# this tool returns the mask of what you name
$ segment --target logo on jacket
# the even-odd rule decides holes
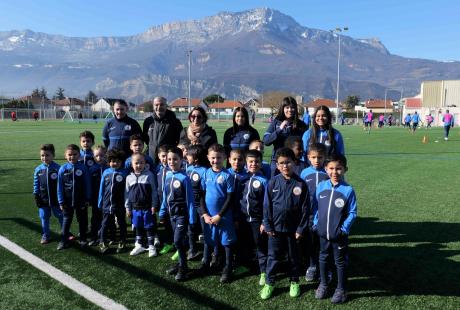
[[[329,140],[326,140],[324,143],[324,145],[329,147],[330,145],[331,147],[331,142],[330,144]]]
[[[199,174],[195,173],[192,175],[192,180],[196,182],[199,181],[200,177]]]
[[[335,206],[339,208],[342,208],[345,204],[344,200],[341,198],[339,198],[335,200]]]
[[[217,181],[218,184],[223,184],[224,182],[224,177],[222,176],[218,176]]]
[[[117,182],[122,182],[123,180],[123,176],[119,175],[118,174],[115,178]]]
[[[175,180],[174,182],[173,180],[173,187],[176,189],[180,188],[181,184],[179,180]]]
[[[297,187],[294,187],[293,191],[294,195],[298,196],[299,195],[300,195],[302,191],[300,187],[299,186],[295,186]]]
[[[252,183],[253,187],[253,188],[257,189],[260,188],[261,184],[262,183],[258,180],[256,180]]]
[[[131,130],[131,125],[125,125],[124,130],[128,130],[126,131]]]
[[[77,176],[81,176],[83,174],[82,170],[78,169],[75,171],[75,173]]]
[[[93,160],[88,160],[87,163],[88,166],[93,166],[94,164]]]
[[[245,140],[248,140],[250,136],[249,134],[244,134],[243,137]]]
[[[57,179],[58,176],[57,173],[52,173],[50,176],[50,178],[54,180]]]

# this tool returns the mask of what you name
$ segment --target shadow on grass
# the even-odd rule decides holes
[[[351,298],[378,296],[426,295],[449,296],[460,296],[460,286],[457,281],[460,277],[460,263],[453,260],[452,257],[460,255],[460,249],[458,245],[454,249],[446,247],[446,243],[458,242],[460,238],[460,223],[412,222],[394,222],[380,221],[376,218],[360,218],[353,229],[350,253],[350,278],[349,285]]]
[[[233,307],[225,303],[218,301],[207,295],[204,295],[184,286],[160,277],[144,269],[139,268],[121,260],[113,256],[107,255],[102,256],[99,251],[91,248],[81,249],[77,247],[74,249],[78,249],[86,254],[96,257],[103,262],[119,269],[130,273],[138,278],[148,282],[156,286],[161,287],[166,290],[181,297],[203,306],[211,308],[226,309],[236,309]],[[0,221],[12,221],[31,230],[36,231],[39,235],[41,232],[41,226],[38,224],[22,218],[0,218]],[[55,233],[52,233],[52,239],[59,240],[59,235]]]

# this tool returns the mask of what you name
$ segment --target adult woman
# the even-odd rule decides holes
[[[277,150],[282,147],[284,147],[284,143],[288,136],[302,136],[307,128],[306,124],[301,120],[299,118],[297,104],[296,100],[292,97],[284,97],[280,106],[278,113],[263,136],[263,141],[266,146],[273,145],[273,148],[271,164],[271,171],[273,176],[276,169],[275,155]]]
[[[225,148],[228,157],[231,150],[236,149],[240,149],[244,151],[247,151],[251,142],[260,139],[259,134],[256,129],[250,126],[249,119],[249,114],[245,107],[238,107],[234,110],[233,117],[233,126],[227,129],[224,134],[223,141],[223,145]]]
[[[217,143],[217,136],[215,131],[211,127],[206,124],[207,120],[207,115],[205,111],[202,107],[195,107],[189,114],[188,118],[190,122],[190,125],[182,130],[179,143],[186,146],[191,145],[201,145],[207,150],[212,144]]]
[[[307,154],[310,145],[316,143],[320,143],[325,145],[327,150],[328,155],[335,153],[344,155],[344,147],[343,140],[342,136],[339,131],[333,128],[331,122],[332,118],[331,113],[328,107],[324,106],[319,106],[315,111],[313,115],[313,123],[311,128],[303,134],[302,140],[303,142],[304,154]]]

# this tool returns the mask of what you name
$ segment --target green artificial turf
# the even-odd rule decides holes
[[[358,218],[351,230],[349,281],[350,301],[342,307],[355,309],[394,308],[457,308],[460,301],[460,215],[458,200],[460,177],[460,137],[458,129],[453,128],[449,142],[442,141],[442,128],[420,129],[414,135],[401,128],[387,128],[372,131],[369,136],[358,126],[338,126],[344,137],[349,169],[345,179],[354,186],[358,199]],[[311,308],[333,308],[328,300],[317,301],[314,297],[315,284],[307,284],[302,277],[301,283],[302,295],[295,300],[288,297],[289,283],[285,276],[280,276],[273,298],[268,301],[260,301],[257,275],[242,275],[229,285],[220,285],[218,275],[202,278],[196,277],[184,283],[178,283],[164,271],[172,263],[168,255],[150,259],[145,255],[130,258],[129,253],[100,255],[96,247],[81,251],[77,246],[59,253],[56,248],[59,230],[56,218],[51,219],[54,242],[44,246],[39,244],[41,227],[31,194],[33,168],[39,164],[39,146],[43,143],[55,143],[58,163],[63,163],[63,151],[66,144],[78,142],[78,134],[84,130],[92,130],[96,134],[97,143],[101,143],[102,123],[66,123],[59,121],[21,121],[17,122],[5,121],[0,123],[0,234],[101,293],[131,309],[162,308],[269,308],[296,309],[300,307]],[[90,308],[95,306],[4,249],[0,247],[0,309],[35,308],[41,309],[61,308]],[[232,125],[228,122],[212,122],[221,143],[224,130]],[[268,124],[255,123],[262,136]],[[265,150],[265,159],[269,161],[270,147]],[[428,143],[422,143],[423,134],[428,137]],[[77,232],[78,228],[74,220],[72,231]],[[189,267],[196,268],[198,263],[193,261]]]

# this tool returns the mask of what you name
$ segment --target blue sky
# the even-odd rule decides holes
[[[137,34],[152,26],[168,22],[202,18],[223,11],[235,12],[258,7],[270,7],[291,16],[303,26],[326,30],[341,26],[349,26],[348,35],[354,38],[379,38],[392,54],[404,56],[440,60],[460,60],[460,1],[456,0],[322,0],[279,0],[267,1],[245,0],[200,0],[138,1],[98,0],[94,1],[82,0],[16,0],[0,2],[0,31],[27,29],[35,31],[72,36],[113,36]]]

